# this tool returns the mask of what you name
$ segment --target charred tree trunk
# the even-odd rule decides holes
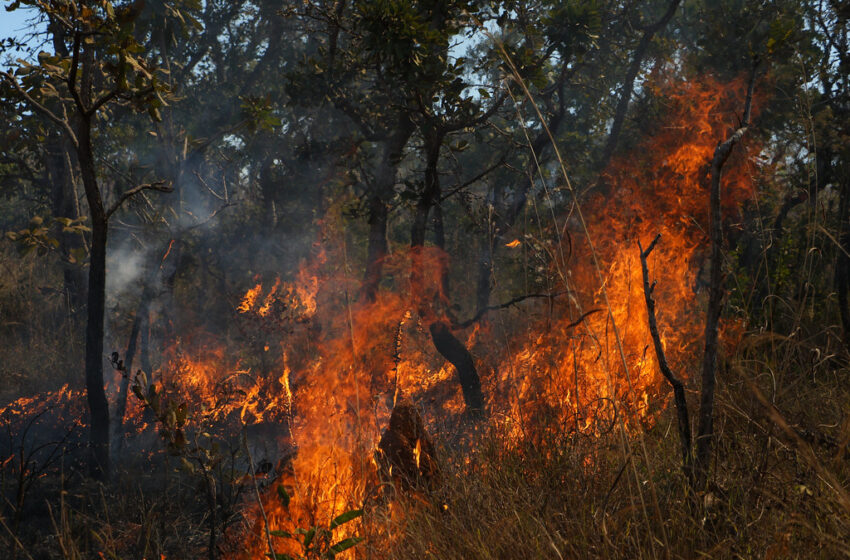
[[[434,209],[435,244],[445,253],[445,234],[442,207],[439,196]],[[441,291],[447,298],[449,293],[449,280],[448,267],[445,262],[440,268],[440,281]]]
[[[423,190],[416,206],[411,231],[411,247],[419,247],[424,246],[426,234],[428,215],[440,196],[440,186],[438,172],[439,155],[444,135],[440,130],[426,130],[424,134],[424,147],[426,164],[424,174],[424,183]]]
[[[689,482],[693,485],[692,450],[692,439],[688,407],[683,383],[673,372],[667,361],[657,324],[655,309],[655,302],[652,296],[656,283],[653,281],[650,285],[647,258],[662,235],[658,234],[645,251],[638,241],[640,252],[644,292],[648,315],[649,328],[660,370],[673,389],[674,401],[676,407],[680,441],[682,453],[682,469]]]
[[[149,306],[154,294],[153,284],[156,279],[151,279],[142,292],[138,308],[132,325],[123,365],[122,378],[115,405],[112,448],[116,450],[123,440],[123,427],[126,410],[130,381],[133,374],[133,367],[137,346],[137,341],[141,342],[142,350],[141,361],[143,365],[142,369],[145,373],[150,374],[150,369],[146,369],[144,366],[150,367],[149,359],[146,355],[148,348],[146,331],[149,320]]]
[[[466,348],[451,332],[449,325],[442,321],[434,321],[429,328],[434,345],[438,352],[454,366],[457,372],[467,410],[474,415],[482,414],[484,410],[483,396],[479,377],[472,356]]]
[[[723,259],[723,232],[721,206],[721,179],[723,167],[735,146],[748,130],[756,72],[755,66],[749,84],[741,126],[726,140],[716,147],[710,170],[710,199],[709,203],[710,219],[709,233],[711,245],[710,264],[709,298],[706,319],[704,351],[702,366],[702,381],[696,443],[695,472],[695,480],[699,486],[704,487],[707,482],[712,454],[714,436],[713,423],[713,409],[716,379],[719,322],[725,294],[722,269]]]
[[[415,297],[419,298],[420,314],[433,316],[433,306],[444,304],[448,295],[448,279],[446,267],[440,266],[440,302],[424,302],[425,293],[421,290],[425,273],[421,252],[425,242],[428,218],[432,207],[438,205],[441,192],[438,171],[440,151],[445,133],[437,128],[426,128],[423,133],[426,163],[424,175],[424,187],[416,206],[411,231],[411,241],[412,259],[411,282]],[[449,325],[441,320],[432,322],[429,328],[433,343],[438,352],[454,366],[457,372],[467,410],[474,414],[480,414],[483,410],[483,398],[480,381],[472,356],[464,344],[452,334]],[[435,228],[437,246],[444,250],[445,241],[442,220],[442,213],[435,208],[435,215],[439,216],[439,227]]]
[[[388,251],[387,239],[388,207],[381,197],[376,194],[370,197],[368,205],[368,220],[369,228],[368,239],[367,260],[362,291],[364,298],[368,301],[375,301],[382,273],[383,263]]]

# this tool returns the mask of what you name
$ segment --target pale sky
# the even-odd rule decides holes
[[[32,9],[24,9],[23,7],[11,12],[6,12],[5,7],[12,3],[7,0],[0,0],[0,31],[0,40],[4,40],[9,37],[13,37],[22,38],[33,31],[32,24],[27,21],[32,19],[34,14]]]

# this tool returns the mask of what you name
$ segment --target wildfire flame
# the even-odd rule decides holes
[[[705,79],[678,84],[651,84],[667,102],[665,122],[636,149],[641,155],[614,160],[606,173],[606,187],[582,205],[589,224],[586,232],[567,214],[553,226],[552,240],[522,238],[504,244],[507,248],[540,246],[549,256],[569,251],[553,232],[573,231],[569,259],[553,258],[549,276],[560,281],[566,293],[542,306],[525,305],[524,312],[510,311],[455,334],[475,354],[490,423],[501,427],[508,438],[534,438],[551,428],[600,433],[621,419],[630,429],[653,423],[654,410],[665,406],[669,393],[658,370],[647,324],[637,240],[647,243],[659,232],[663,238],[648,264],[658,284],[655,294],[662,340],[670,362],[688,377],[687,363],[701,349],[700,268],[706,247],[708,163],[717,144],[726,137],[745,92],[742,81],[725,84]],[[267,290],[261,281],[246,291],[236,308],[236,317],[273,329],[286,329],[287,337],[278,346],[263,339],[260,346],[271,362],[261,368],[229,355],[225,344],[200,340],[177,340],[164,351],[156,383],[191,401],[198,417],[208,422],[271,423],[284,427],[279,438],[295,452],[278,479],[291,491],[291,501],[285,507],[271,489],[262,502],[271,529],[291,530],[323,523],[366,502],[379,486],[375,453],[395,403],[405,396],[420,405],[430,432],[464,428],[464,402],[454,369],[434,348],[427,335],[430,322],[447,319],[439,274],[427,274],[411,283],[397,282],[394,288],[380,290],[374,301],[357,300],[358,283],[354,275],[334,263],[346,262],[341,247],[325,246],[287,281],[277,278]],[[391,278],[411,278],[411,266],[434,272],[447,265],[448,256],[428,246],[411,253],[396,251],[383,264]],[[752,183],[740,153],[724,170],[724,207],[731,212],[752,194]],[[247,535],[234,537],[246,540],[246,557],[261,557],[267,552],[260,515]],[[32,399],[20,399],[0,410],[0,418],[16,418],[34,405]],[[128,410],[128,425],[144,426],[142,409],[133,398]],[[47,398],[61,402],[82,397],[66,387]],[[356,533],[363,527],[355,523],[336,530],[341,538]],[[413,453],[418,468],[423,447],[418,439]],[[493,335],[497,327],[507,332],[507,339]],[[276,543],[277,553],[286,552],[286,544]],[[594,262],[598,262],[604,282],[600,283]]]
[[[479,355],[481,380],[492,422],[502,424],[508,437],[537,437],[539,430],[558,425],[580,431],[604,431],[618,418],[632,428],[652,423],[655,411],[666,404],[669,392],[659,372],[648,329],[637,241],[647,243],[659,232],[663,239],[650,260],[651,273],[659,282],[655,295],[663,344],[671,362],[688,377],[687,361],[699,352],[702,320],[699,310],[700,267],[707,244],[708,166],[715,148],[734,124],[733,111],[745,96],[741,80],[727,85],[709,79],[674,85],[656,85],[668,101],[666,122],[638,148],[643,158],[627,157],[614,161],[607,171],[607,188],[584,205],[584,214],[591,217],[588,231],[574,234],[568,271],[557,258],[550,273],[564,281],[569,294],[516,323],[511,340],[500,348],[492,342],[492,328],[476,326],[463,341]],[[464,407],[453,369],[422,342],[424,322],[434,318],[417,312],[415,303],[433,299],[401,290],[379,292],[376,301],[348,305],[342,293],[355,293],[350,279],[314,274],[308,284],[316,295],[313,320],[323,326],[309,358],[292,367],[293,437],[299,448],[293,463],[296,500],[285,511],[270,498],[265,505],[271,527],[291,527],[326,519],[365,502],[375,475],[370,457],[399,393],[422,403],[431,429],[438,430],[460,416]],[[731,211],[752,194],[752,183],[740,156],[724,176],[724,206]],[[446,257],[426,248],[424,270],[437,270]],[[387,263],[395,277],[404,277],[405,255],[396,253]],[[593,250],[602,268],[604,292],[593,266]],[[258,556],[264,548],[259,539],[255,551]],[[510,249],[520,244],[518,239],[505,245]],[[425,287],[439,296],[439,287]],[[422,449],[413,450],[417,463]]]

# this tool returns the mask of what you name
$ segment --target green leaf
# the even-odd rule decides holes
[[[356,510],[352,510],[344,513],[332,520],[329,526],[329,529],[332,530],[346,523],[363,515],[363,509],[358,509]]]
[[[315,527],[310,529],[304,534],[303,545],[305,549],[309,548],[310,544],[315,536],[316,531]]]
[[[277,488],[278,495],[282,504],[284,508],[288,508],[290,503],[291,499],[284,486],[281,483]]]
[[[354,546],[363,540],[363,537],[354,536],[345,539],[335,544],[329,548],[326,555],[332,558],[336,555]]]
[[[275,560],[295,560],[293,557],[287,554],[283,553],[275,553],[273,556],[272,553],[267,553],[266,556]]]
[[[271,530],[270,533],[273,536],[283,538],[289,538],[291,539],[295,537],[290,533],[286,531],[280,530]]]

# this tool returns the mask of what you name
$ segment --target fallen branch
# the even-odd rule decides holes
[[[657,325],[655,310],[655,302],[651,295],[656,285],[654,280],[650,285],[647,258],[660,239],[662,235],[658,233],[645,251],[638,240],[642,270],[644,292],[647,308],[649,328],[661,372],[673,388],[674,400],[677,411],[678,424],[683,463],[683,470],[689,482],[693,482],[691,432],[688,408],[683,383],[675,375],[669,366],[660,337]]]

